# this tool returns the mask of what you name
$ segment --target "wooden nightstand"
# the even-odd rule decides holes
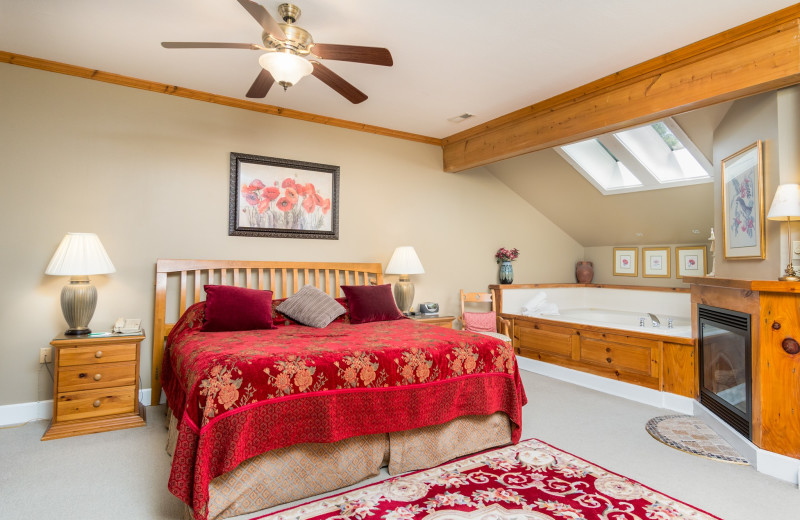
[[[138,401],[140,345],[145,335],[101,337],[73,336],[60,335],[52,340],[54,375],[53,418],[41,441],[140,426],[145,426],[145,408]]]
[[[453,320],[456,318],[453,316],[428,316],[420,314],[415,315],[409,315],[408,317],[417,321],[428,324],[448,328],[453,328]]]

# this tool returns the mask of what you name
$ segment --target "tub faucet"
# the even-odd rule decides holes
[[[650,313],[648,313],[649,318],[650,316],[651,321],[651,325],[654,327],[658,327],[660,326],[660,322],[658,318],[654,314]]]

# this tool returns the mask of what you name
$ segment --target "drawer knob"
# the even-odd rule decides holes
[[[93,379],[96,381],[100,381],[102,377],[103,376],[99,373],[98,373],[94,375]]]
[[[612,358],[608,357],[610,358],[606,358],[606,360],[609,364],[610,363],[612,362]]]
[[[93,407],[97,408],[100,407],[101,403],[102,402],[98,399],[93,402]]]
[[[99,350],[95,353],[95,358],[102,358],[103,354],[103,352]]]

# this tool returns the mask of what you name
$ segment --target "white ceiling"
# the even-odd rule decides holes
[[[303,12],[298,25],[311,32],[316,42],[386,47],[393,53],[393,68],[331,61],[324,64],[370,96],[363,104],[353,105],[311,76],[286,91],[274,87],[263,102],[267,104],[434,137],[444,137],[793,4],[791,0],[672,0],[668,2],[649,0],[509,0],[502,3],[468,0],[296,0]],[[259,70],[258,51],[219,49],[166,50],[160,46],[160,41],[206,41],[260,43],[261,26],[234,0],[0,0],[0,50],[243,99]],[[468,111],[477,116],[457,125],[446,119]],[[259,0],[277,19],[277,0]]]

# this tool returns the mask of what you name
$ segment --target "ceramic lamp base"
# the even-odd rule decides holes
[[[409,313],[413,304],[415,289],[408,275],[401,275],[398,281],[394,286],[394,296],[399,310],[405,314]]]
[[[73,276],[69,284],[63,287],[61,294],[61,303],[62,313],[70,328],[64,333],[67,335],[80,335],[87,334],[92,331],[87,326],[93,315],[96,306],[97,298],[97,293],[95,287],[89,283],[89,278],[85,276],[81,277]]]

